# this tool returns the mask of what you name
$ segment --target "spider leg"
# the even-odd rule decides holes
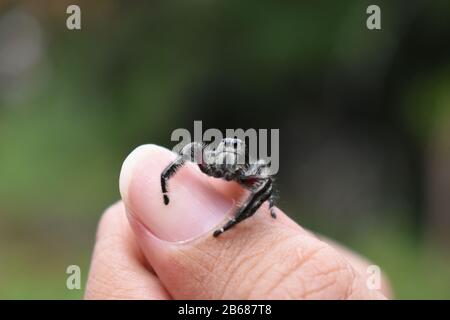
[[[259,160],[247,169],[247,174],[256,175],[260,175],[265,176],[270,175],[270,167],[271,163],[269,160],[268,162],[264,160]],[[276,214],[274,208],[275,200],[276,198],[274,193],[271,193],[271,194],[268,200],[269,204],[270,213],[272,218],[276,219]]]
[[[183,166],[186,160],[185,160],[184,156],[180,155],[171,163],[165,168],[161,175],[161,187],[163,195],[164,204],[167,205],[169,204],[169,199],[167,193],[168,192],[167,187],[168,180],[174,175],[181,166]]]
[[[248,218],[252,216],[265,201],[269,199],[272,193],[272,183],[271,179],[268,179],[251,194],[245,203],[233,218],[228,221],[223,227],[215,231],[213,234],[214,237],[217,237],[224,232],[239,223]]]
[[[161,175],[161,187],[163,195],[164,204],[167,205],[169,204],[169,198],[167,194],[168,190],[167,189],[168,180],[176,173],[178,169],[182,167],[188,160],[192,161],[196,160],[199,161],[202,157],[203,148],[204,148],[203,144],[196,142],[192,142],[183,147],[181,151],[179,156],[164,169]]]
[[[270,212],[272,218],[276,219],[277,216],[276,215],[274,208],[275,196],[272,194],[271,194],[268,200],[269,204],[269,208]]]

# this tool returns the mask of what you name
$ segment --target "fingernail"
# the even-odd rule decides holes
[[[168,164],[175,158],[175,154],[164,148],[153,145],[144,145],[134,150],[123,163],[120,178],[120,187],[121,195],[129,213],[135,218],[155,236],[165,241],[185,241],[199,236],[209,232],[213,232],[230,212],[233,206],[233,200],[226,197],[212,186],[210,180],[190,163],[182,167],[168,182],[168,196],[170,200],[166,206],[164,202],[160,182],[161,173]]]

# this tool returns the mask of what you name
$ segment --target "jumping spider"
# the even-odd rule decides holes
[[[179,156],[165,168],[161,175],[161,185],[163,196],[164,204],[168,206],[169,200],[167,186],[168,181],[176,172],[180,168],[188,161],[195,162],[199,167],[202,172],[210,176],[223,179],[227,181],[235,181],[250,191],[250,195],[243,205],[239,207],[233,218],[228,221],[224,226],[213,233],[214,238],[220,235],[220,234],[253,215],[267,199],[269,203],[269,207],[272,218],[277,218],[274,209],[273,177],[270,173],[269,166],[271,164],[261,160],[254,162],[247,159],[248,151],[244,142],[241,140],[233,138],[224,138],[215,149],[208,145],[197,142],[193,142],[183,147],[179,153]]]

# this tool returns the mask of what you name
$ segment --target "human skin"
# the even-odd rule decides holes
[[[193,164],[186,165],[169,182],[170,205],[164,205],[160,188],[160,173],[176,155],[167,149],[153,145],[143,145],[134,150],[124,162],[120,176],[120,189],[122,200],[107,209],[100,221],[85,294],[85,299],[384,299],[390,295],[385,279],[379,291],[367,287],[367,267],[371,264],[352,252],[301,227],[280,210],[276,209],[277,219],[272,219],[266,203],[253,216],[215,239],[211,233],[223,224],[232,215],[234,206],[241,198],[244,191],[238,184],[206,176]]]

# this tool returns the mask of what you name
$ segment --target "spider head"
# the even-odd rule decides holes
[[[216,149],[217,154],[225,152],[230,153],[242,154],[245,155],[245,144],[242,140],[235,138],[224,138],[219,144]]]
[[[239,139],[233,138],[224,138],[219,144],[215,150],[215,164],[222,167],[226,170],[231,172],[236,171],[245,165],[245,159],[246,151],[245,142]]]

